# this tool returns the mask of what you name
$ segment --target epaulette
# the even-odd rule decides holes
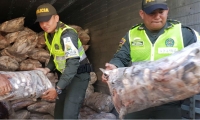
[[[66,26],[64,23],[60,22],[59,27],[59,28],[63,29],[67,27]]]
[[[174,25],[179,24],[180,24],[180,22],[176,20],[171,19],[167,19],[167,21],[168,25],[166,29],[169,29],[173,27]]]
[[[170,19],[168,19],[167,22],[169,22],[173,24],[179,24],[180,22],[181,21]]]
[[[140,23],[138,24],[137,24],[131,27],[131,29],[133,29],[143,24],[144,23]],[[143,29],[145,27],[140,26],[143,27],[138,29]]]

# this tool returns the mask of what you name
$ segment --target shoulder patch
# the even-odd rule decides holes
[[[133,29],[143,24],[144,23],[141,23],[137,24],[131,27],[133,28],[130,29]]]
[[[118,52],[126,41],[125,37],[124,39],[123,37],[119,43],[119,45],[117,51]]]

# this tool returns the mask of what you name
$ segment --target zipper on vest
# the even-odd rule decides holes
[[[155,52],[154,48],[154,44],[152,44],[151,57],[151,61],[154,61],[154,50]]]

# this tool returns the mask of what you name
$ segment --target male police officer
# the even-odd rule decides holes
[[[120,43],[119,48],[115,55],[113,59],[111,59],[110,63],[106,63],[106,69],[114,69],[118,67],[128,67],[130,60],[132,63],[142,61],[154,61],[169,55],[197,41],[197,37],[194,31],[186,26],[182,26],[180,22],[172,20],[167,20],[168,13],[169,9],[167,5],[167,0],[142,0],[142,10],[139,11],[139,14],[144,22],[135,26],[131,29],[128,32],[122,39]],[[180,104],[181,106],[180,100],[176,102],[170,103],[155,107],[150,108],[140,111],[128,114],[123,118],[128,119],[147,119],[151,118],[152,119],[181,119],[181,113]],[[106,82],[106,77],[102,74],[102,80]]]
[[[89,70],[84,68],[88,68],[88,61],[81,43],[75,30],[60,21],[59,22],[59,17],[56,10],[51,4],[46,3],[41,5],[37,8],[36,14],[37,18],[36,22],[39,22],[40,27],[45,31],[45,36],[46,44],[50,52],[51,56],[48,64],[46,68],[36,68],[42,71],[46,74],[55,68],[58,72],[60,76],[57,84],[56,89],[52,88],[46,91],[42,97],[43,99],[52,100],[58,96],[59,99],[56,99],[56,104],[54,114],[54,119],[77,119],[79,114],[79,110],[84,99],[89,80],[90,79]]]

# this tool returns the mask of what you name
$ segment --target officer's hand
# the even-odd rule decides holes
[[[8,81],[9,77],[9,76],[2,74],[0,74],[0,95],[5,95],[5,94],[10,92],[12,88],[12,87],[9,80]]]
[[[49,74],[50,70],[49,68],[33,68],[36,70],[39,70],[42,71],[46,76],[48,72]]]
[[[109,63],[106,63],[105,66],[105,70],[112,70],[118,68],[114,65]],[[105,82],[108,80],[108,76],[105,76],[103,73],[102,76],[102,81]]]
[[[58,94],[57,93],[55,89],[56,88],[50,88],[46,91],[45,91],[41,97],[43,99],[48,101],[52,101],[56,99]]]

